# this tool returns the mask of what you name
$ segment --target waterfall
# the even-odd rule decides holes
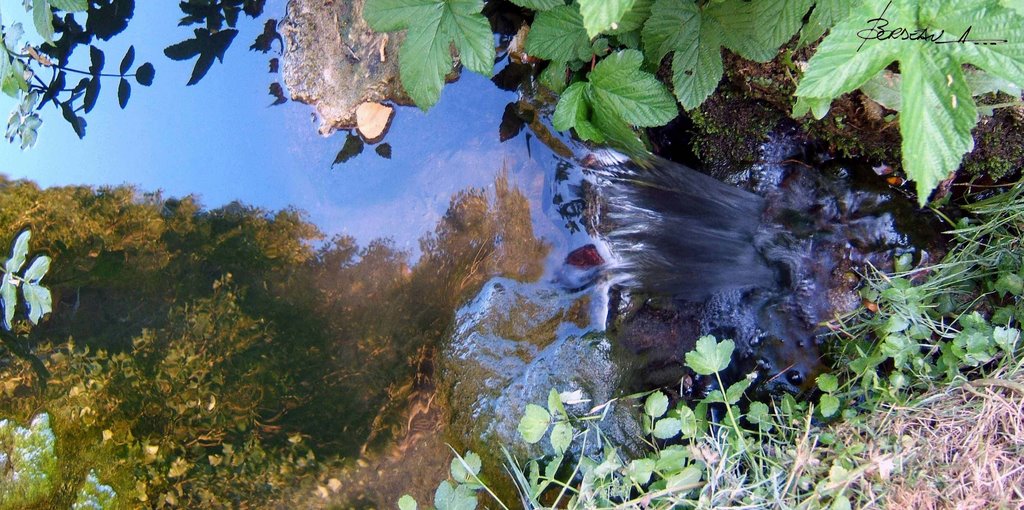
[[[638,163],[612,151],[601,151],[593,154],[585,164],[596,174],[604,199],[601,222],[606,240],[617,259],[611,269],[619,281],[647,291],[672,295],[688,300],[699,301],[722,291],[769,286],[775,283],[775,273],[755,247],[755,239],[766,205],[763,198],[710,177],[685,166],[657,157]]]

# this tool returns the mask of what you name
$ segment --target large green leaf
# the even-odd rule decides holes
[[[735,345],[732,340],[717,342],[715,338],[710,336],[703,336],[696,341],[695,350],[685,354],[685,364],[699,375],[710,375],[724,370],[729,365]]]
[[[899,61],[900,69],[902,160],[907,175],[916,182],[919,201],[923,206],[934,187],[958,168],[964,155],[974,147],[971,131],[977,122],[977,109],[961,65],[971,64],[1018,87],[1024,84],[1024,15],[1001,5],[998,0],[966,0],[954,3],[932,0],[867,0],[836,26],[818,47],[795,93],[805,104],[829,101],[866,84],[891,63]],[[864,21],[877,18],[884,12],[888,31],[900,26],[912,33],[921,29],[938,36],[946,44],[937,44],[930,40],[915,41],[863,39],[857,35],[868,27]],[[970,29],[963,42],[957,39]]]
[[[383,31],[409,30],[399,52],[400,78],[405,89],[418,106],[425,109],[435,104],[439,99],[447,74],[452,71],[453,61],[449,45],[454,44],[464,65],[471,70],[489,77],[492,73],[496,53],[489,23],[481,13],[483,2],[479,0],[373,0],[368,2],[364,11],[364,17],[374,30]]]
[[[799,41],[800,45],[806,45],[816,41],[820,38],[833,26],[840,20],[847,16],[852,6],[851,0],[818,0],[814,2],[814,6],[807,23],[801,29]]]
[[[651,14],[643,28],[643,42],[648,62],[657,67],[668,53],[675,52],[672,62],[673,85],[677,99],[688,110],[697,107],[713,93],[723,74],[721,51],[723,45],[746,58],[761,61],[768,61],[777,54],[778,48],[792,37],[801,25],[803,16],[811,4],[810,0],[761,0],[754,2],[731,0],[711,4],[703,10],[690,0],[657,0],[651,8]]]
[[[47,43],[53,43],[54,28],[52,23],[53,15],[49,0],[32,0],[33,21],[37,31]]]
[[[675,102],[667,90],[654,75],[640,70],[643,63],[643,54],[635,50],[626,50],[609,55],[598,63],[589,77],[590,89],[597,108],[607,108],[616,113],[625,121],[635,126],[644,127],[661,126],[675,118],[678,112]]]
[[[677,115],[677,109],[670,93],[653,75],[642,70],[643,55],[637,50],[626,50],[610,55],[597,64],[588,81],[575,83],[565,91],[559,101],[553,119],[554,126],[561,131],[574,127],[580,138],[597,142],[608,141],[631,156],[639,156],[646,153],[646,147],[633,130],[632,126],[642,127],[663,125]]]
[[[3,321],[0,326],[9,331],[12,327],[17,303],[17,288],[11,281],[9,276],[5,274],[0,276],[4,279],[0,287],[0,305],[3,309]]]
[[[565,4],[563,0],[510,0],[516,5],[536,11],[545,11]]]
[[[712,3],[705,11],[705,15],[715,19],[721,27],[721,37],[724,46],[745,58],[756,61],[767,62],[776,56],[780,47],[790,40],[802,26],[804,16],[813,4],[813,0],[759,0],[755,1],[737,0],[726,0],[719,3]]]
[[[592,38],[609,29],[618,28],[618,24],[626,13],[632,8],[636,0],[578,0],[584,23],[588,36]]]
[[[588,60],[592,54],[592,48],[577,5],[561,6],[537,14],[526,39],[525,48],[529,55],[558,62],[567,62],[575,60]]]

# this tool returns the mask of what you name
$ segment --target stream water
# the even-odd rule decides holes
[[[346,487],[336,498],[384,506],[406,491],[423,497],[438,481],[450,455],[446,442],[468,447],[491,440],[514,441],[514,424],[525,403],[541,399],[551,387],[580,390],[595,401],[654,386],[678,387],[684,376],[682,356],[703,333],[736,339],[743,362],[736,368],[798,391],[821,367],[815,338],[836,300],[830,293],[860,259],[922,245],[895,226],[907,210],[896,197],[855,184],[851,175],[864,169],[851,162],[830,162],[824,174],[782,162],[802,149],[785,135],[765,145],[763,159],[742,190],[663,159],[641,167],[608,152],[593,153],[565,139],[577,157],[560,157],[527,129],[502,142],[503,112],[521,98],[470,72],[445,88],[440,103],[428,112],[401,106],[385,138],[390,156],[369,146],[351,160],[337,162],[348,133],[319,136],[311,107],[293,103],[272,107],[265,88],[278,77],[266,73],[268,55],[245,51],[243,43],[260,32],[256,22],[245,25],[237,43],[196,87],[184,87],[191,65],[162,59],[161,50],[185,36],[172,22],[180,14],[172,3],[148,2],[136,5],[136,17],[121,40],[135,43],[138,57],[156,62],[157,80],[151,89],[139,89],[126,109],[118,109],[112,94],[103,94],[83,140],[78,140],[55,111],[47,111],[37,147],[21,153],[12,145],[0,145],[0,173],[46,186],[133,184],[141,191],[163,190],[167,196],[197,195],[207,210],[238,202],[273,211],[294,206],[328,238],[347,235],[363,248],[389,238],[401,269],[352,277],[343,271],[357,262],[318,275],[322,288],[356,296],[319,310],[351,319],[344,330],[359,347],[340,356],[374,356],[392,363],[372,373],[376,397],[345,397],[343,444],[325,442],[324,448],[363,461],[338,476]],[[611,428],[623,442],[636,440],[627,408]],[[267,2],[267,17],[280,18],[284,0]],[[127,42],[110,41],[109,55],[125,51]],[[397,351],[395,356],[380,355],[378,348]],[[330,361],[348,368],[354,359]]]

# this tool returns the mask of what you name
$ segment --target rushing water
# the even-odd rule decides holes
[[[341,408],[318,402],[292,413],[313,424],[302,431],[312,436],[341,422],[319,446],[363,461],[336,475],[346,488],[337,497],[383,507],[408,490],[423,497],[442,475],[450,454],[444,442],[474,444],[473,423],[445,423],[446,415],[498,423],[490,429],[513,435],[517,412],[555,385],[582,390],[595,400],[612,398],[630,390],[677,386],[685,374],[681,357],[703,333],[736,339],[742,361],[737,367],[796,391],[821,368],[815,338],[833,303],[824,298],[853,261],[918,244],[893,227],[909,210],[887,195],[857,188],[846,175],[857,166],[831,162],[828,178],[782,161],[799,151],[785,137],[768,144],[746,190],[717,181],[694,170],[658,158],[640,166],[608,151],[594,152],[563,139],[577,157],[559,156],[527,129],[502,142],[503,112],[521,97],[469,72],[445,88],[440,103],[428,112],[401,107],[384,140],[392,149],[389,158],[370,147],[349,161],[336,163],[348,133],[320,137],[310,107],[293,103],[272,107],[265,87],[277,77],[265,72],[268,55],[244,51],[244,43],[260,31],[256,23],[247,25],[229,54],[196,87],[184,87],[191,65],[166,61],[159,52],[185,35],[170,23],[178,14],[176,5],[154,2],[137,5],[136,18],[122,39],[135,41],[138,56],[156,62],[157,83],[138,92],[123,112],[105,95],[91,117],[87,137],[78,141],[55,112],[47,112],[38,147],[24,153],[3,145],[0,172],[47,186],[136,184],[143,191],[161,189],[171,196],[197,194],[216,220],[239,212],[235,200],[271,211],[295,206],[327,237],[346,235],[367,249],[358,256],[346,242],[325,243],[314,274],[315,317],[292,318],[296,323],[316,319],[336,351],[319,353],[331,375],[357,371],[347,389],[365,387],[366,396],[336,395]],[[132,309],[105,309],[104,292],[58,288],[53,322],[67,327],[62,333],[87,337],[89,314],[118,315],[118,328],[130,339],[150,324],[134,320]],[[435,380],[443,375],[453,409],[443,409]],[[632,430],[626,409],[616,425],[624,441]],[[281,17],[285,2],[270,1],[267,17]],[[127,43],[111,41],[107,54],[123,52]],[[164,201],[165,212],[182,203]]]

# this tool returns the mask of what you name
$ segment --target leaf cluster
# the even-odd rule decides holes
[[[958,2],[941,2],[929,0],[864,0],[834,26],[818,47],[796,91],[797,103],[793,113],[799,117],[811,110],[817,118],[824,117],[833,98],[867,85],[894,63],[900,64],[899,121],[903,167],[909,177],[916,182],[919,202],[924,205],[937,185],[957,170],[964,155],[973,149],[972,131],[978,122],[978,110],[964,66],[969,64],[1018,87],[1024,85],[1024,54],[1019,49],[1024,43],[1024,15],[996,0],[966,0]],[[885,25],[866,26],[864,21],[885,18]]]

